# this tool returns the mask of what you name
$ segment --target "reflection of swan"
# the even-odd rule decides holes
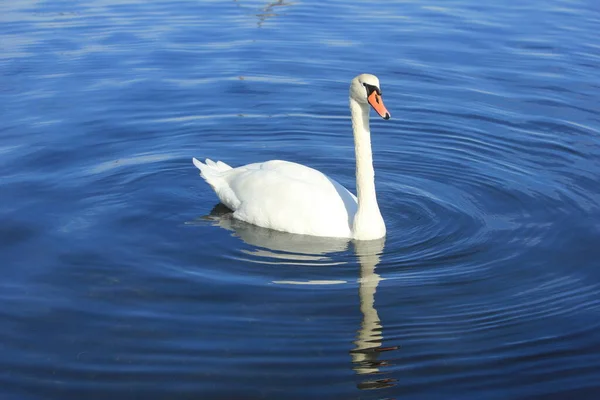
[[[356,182],[358,199],[340,184],[315,169],[297,163],[275,160],[233,168],[220,161],[216,163],[207,159],[205,164],[194,158],[194,164],[201,170],[201,175],[215,191],[221,202],[234,211],[234,218],[259,226],[281,231],[305,235],[351,238],[362,240],[378,239],[385,236],[386,228],[378,206],[376,197],[369,125],[369,104],[384,118],[389,119],[389,114],[382,101],[378,78],[368,74],[362,74],[353,79],[350,88],[350,105],[354,135],[356,159]]]
[[[373,365],[373,355],[377,354],[370,350],[381,346],[382,339],[380,319],[374,305],[376,289],[381,279],[379,275],[375,272],[375,267],[379,262],[381,251],[372,251],[379,249],[373,248],[365,248],[362,242],[358,242],[356,249],[361,267],[360,272],[359,288],[360,308],[363,315],[363,321],[355,342],[356,346],[352,353],[353,362],[356,364],[355,371],[360,374],[374,373],[378,372],[378,368]],[[370,244],[375,247],[379,246],[382,251],[384,244],[382,239],[374,243],[368,242],[363,243]]]
[[[374,270],[380,259],[380,255],[383,251],[384,245],[384,239],[371,241],[358,241],[354,243],[355,251],[358,256],[360,265],[359,295],[360,299],[360,307],[363,318],[355,343],[356,347],[351,352],[353,363],[355,364],[354,369],[359,375],[379,373],[379,367],[387,363],[377,359],[382,351],[394,350],[398,347],[382,348],[382,325],[375,307],[375,293],[381,277]],[[392,385],[393,380],[387,379],[379,379],[381,380],[366,381],[359,384],[360,389],[371,389],[387,387]]]
[[[360,307],[363,318],[355,342],[355,348],[350,351],[355,372],[360,375],[378,374],[380,366],[388,364],[383,360],[378,360],[379,355],[384,351],[397,349],[397,347],[390,347],[382,348],[382,325],[375,307],[375,294],[378,284],[381,279],[375,270],[385,245],[385,238],[369,241],[356,241],[352,243],[360,265],[359,291]],[[217,205],[206,219],[223,228],[232,231],[245,242],[263,249],[259,256],[267,255],[273,257],[290,260],[305,260],[313,255],[314,259],[321,260],[325,254],[345,251],[349,243],[349,239],[319,238],[303,235],[297,235],[275,231],[255,226],[232,218],[232,212],[222,205]],[[379,379],[362,382],[357,386],[361,389],[373,389],[387,387],[393,385],[393,379]],[[273,283],[284,284],[326,284],[345,283],[338,281],[280,281]],[[266,253],[264,249],[271,250]]]

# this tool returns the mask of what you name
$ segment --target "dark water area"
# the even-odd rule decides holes
[[[0,398],[10,400],[72,399],[424,399],[432,397],[470,399],[600,399],[600,9],[595,1],[309,1],[24,1],[0,3]],[[241,223],[217,206],[217,199],[191,162],[192,157],[218,159],[235,166],[274,159],[294,161],[319,169],[355,192],[354,150],[348,105],[349,80],[363,71],[378,75],[392,120],[371,120],[378,199],[388,232],[385,240],[366,243],[288,235]]]

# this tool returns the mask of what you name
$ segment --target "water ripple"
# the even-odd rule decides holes
[[[513,398],[546,396],[592,398],[598,388],[598,324],[600,280],[596,265],[600,235],[600,138],[597,29],[600,13],[588,0],[492,4],[462,0],[366,2],[346,1],[126,1],[95,0],[84,3],[22,1],[1,3],[0,119],[0,259],[2,263],[0,393],[7,398],[127,397],[164,398],[367,398],[400,397]],[[214,206],[217,200],[190,163],[191,156],[216,158],[235,165],[277,158],[300,162],[322,170],[355,191],[354,154],[347,99],[348,81],[359,72],[374,72],[380,77],[385,100],[394,118],[389,121],[371,120],[378,198],[388,229],[387,239],[369,244],[287,235],[243,224]]]

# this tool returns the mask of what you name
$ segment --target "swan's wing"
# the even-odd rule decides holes
[[[317,170],[301,164],[286,161],[274,160],[261,163],[255,163],[232,169],[224,177],[233,191],[241,197],[247,194],[253,194],[254,198],[268,195],[264,190],[278,188],[294,191],[298,189],[306,190],[311,189],[321,195],[329,194],[341,197],[344,202],[357,203],[357,197],[336,181]],[[252,192],[259,189],[258,193]],[[306,191],[305,196],[310,195]]]
[[[263,163],[251,164],[222,172],[221,176],[227,187],[220,190],[234,207],[229,207],[234,210],[236,218],[261,226],[289,232],[325,236],[349,236],[351,232],[352,222],[357,206],[357,198],[336,181],[316,170],[297,163],[276,160]],[[237,201],[231,202],[232,196]],[[221,194],[216,190],[220,198]]]

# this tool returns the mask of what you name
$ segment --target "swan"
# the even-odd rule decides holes
[[[285,232],[315,236],[367,240],[380,239],[386,235],[386,227],[377,203],[369,124],[369,104],[385,121],[391,117],[383,102],[378,78],[370,74],[361,74],[352,79],[349,94],[349,103],[355,144],[357,197],[339,183],[319,171],[307,166],[292,162],[277,160],[255,163],[233,168],[221,161],[206,159],[204,163],[193,157],[193,163],[200,171],[200,175],[214,190],[221,203],[233,211],[233,218],[262,227]]]

